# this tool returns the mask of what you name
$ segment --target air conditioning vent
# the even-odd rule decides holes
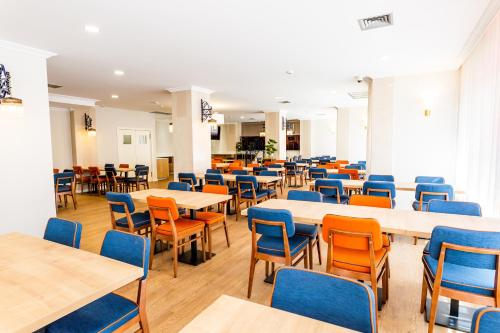
[[[368,91],[363,91],[361,92],[350,92],[348,93],[351,98],[356,100],[363,99],[367,99],[368,97]]]
[[[360,19],[358,21],[360,27],[362,31],[379,28],[388,26],[393,25],[393,14],[391,13],[389,14],[385,14],[383,15],[366,18]]]
[[[290,104],[291,102],[292,101],[284,100],[283,101],[279,101],[278,103],[283,104]]]
[[[148,113],[163,115],[172,115],[172,113],[163,112],[157,111],[153,111]]]
[[[49,82],[48,87],[53,89],[57,89],[62,87],[61,85],[51,84]]]

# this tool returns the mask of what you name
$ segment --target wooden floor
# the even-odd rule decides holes
[[[153,268],[148,278],[147,309],[150,328],[152,332],[177,332],[205,308],[221,295],[225,294],[246,299],[248,277],[251,236],[245,219],[236,222],[234,216],[228,216],[231,247],[227,249],[223,229],[218,229],[213,236],[213,251],[217,254],[209,261],[197,267],[179,263],[178,279],[173,278],[171,251],[156,255]],[[412,245],[412,239],[397,236],[390,253],[391,274],[390,283],[390,299],[379,314],[379,324],[380,332],[427,332],[427,324],[419,311],[419,303],[422,274],[421,254],[425,242],[421,240],[417,246]],[[70,203],[68,208],[60,208],[58,212],[59,217],[82,222],[83,230],[81,245],[82,249],[98,253],[105,233],[111,227],[109,211],[104,196],[86,195],[78,195],[78,209],[74,211]],[[258,262],[251,301],[269,305],[272,286],[263,282],[264,272],[264,262]],[[135,297],[136,283],[124,288],[119,292],[132,298]],[[316,251],[314,259],[315,270],[325,271],[325,264],[319,267]],[[455,331],[436,326],[435,332],[455,332]],[[165,182],[159,182],[151,186],[165,188]],[[138,209],[146,209],[145,206],[138,205]],[[327,254],[324,247],[322,253]]]

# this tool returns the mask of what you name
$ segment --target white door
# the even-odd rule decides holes
[[[118,143],[119,163],[127,163],[132,168],[137,164],[142,164],[150,167],[150,173],[152,172],[151,155],[151,130],[122,129],[118,129]]]
[[[135,158],[136,164],[141,164],[146,165],[151,167],[151,135],[149,130],[135,130]]]

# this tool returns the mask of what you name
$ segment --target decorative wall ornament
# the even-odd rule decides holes
[[[92,123],[93,120],[92,119],[89,115],[85,113],[84,115],[84,119],[85,129],[87,132],[89,136],[96,136],[96,129],[93,128]]]
[[[201,99],[201,118],[202,122],[204,122],[212,118],[212,108],[206,100]]]
[[[4,98],[10,95],[11,93],[10,73],[6,71],[4,64],[0,64],[0,98]]]
[[[12,112],[16,112],[21,111],[22,113],[23,107],[23,103],[21,99],[11,96],[11,83],[10,79],[11,79],[10,73],[6,70],[4,65],[0,63],[0,109],[3,111]]]

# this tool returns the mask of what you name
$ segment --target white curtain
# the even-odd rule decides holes
[[[500,11],[489,25],[485,33],[474,50],[464,63],[461,69],[461,96],[459,117],[457,175],[457,187],[465,189],[467,200],[480,203],[483,209],[483,216],[500,216]]]

